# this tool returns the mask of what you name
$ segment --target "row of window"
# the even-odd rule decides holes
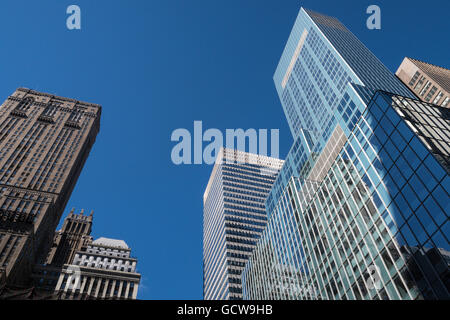
[[[418,70],[410,80],[409,85],[411,87],[418,93],[420,97],[426,97],[423,99],[427,102],[430,102],[432,98],[436,93],[438,89],[436,86],[432,85],[432,81],[427,79],[426,76],[422,75]],[[443,107],[447,107],[450,102],[450,97],[446,96],[443,100],[444,95],[444,91],[439,91],[432,102],[433,104],[440,105]],[[425,95],[428,92],[426,96]]]

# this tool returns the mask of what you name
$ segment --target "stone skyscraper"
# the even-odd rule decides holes
[[[204,299],[211,300],[242,299],[241,272],[267,222],[267,218],[264,208],[264,202],[271,187],[284,161],[278,159],[229,149],[221,149],[215,164],[204,195],[203,258],[204,288]]]
[[[64,220],[62,227],[54,233],[53,243],[48,255],[43,264],[35,264],[32,276],[35,287],[51,292],[54,292],[58,279],[65,264],[71,264],[75,257],[76,252],[90,244],[93,239],[91,235],[93,216],[93,211],[88,215],[84,215],[84,209],[78,214],[75,213],[73,208]]]
[[[60,266],[73,261],[76,252],[80,250],[93,240],[90,234],[92,229],[93,215],[93,211],[88,215],[84,215],[84,210],[81,210],[80,214],[75,214],[73,208],[65,219],[62,228],[56,231],[54,237],[53,244],[46,260],[46,265]]]
[[[0,106],[0,279],[9,284],[26,284],[30,280],[31,270],[34,264],[44,262],[53,240],[54,232],[100,128],[101,106],[23,88],[19,88]]]

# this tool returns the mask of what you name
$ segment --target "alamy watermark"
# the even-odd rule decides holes
[[[370,15],[366,21],[366,25],[369,30],[373,30],[375,29],[380,30],[381,28],[381,10],[379,6],[375,5],[371,5],[367,8],[366,13]]]
[[[366,282],[366,287],[370,290],[377,289],[375,290],[380,290],[382,286],[381,280],[380,271],[379,267],[375,265],[372,265],[367,268],[368,277],[365,282]]]
[[[214,164],[221,148],[225,147],[228,149],[235,149],[259,155],[268,156],[268,148],[269,130],[270,132],[270,157],[279,158],[279,129],[255,129],[251,128],[244,131],[243,129],[225,129],[225,136],[221,130],[213,128],[208,129],[203,132],[203,126],[202,121],[194,121],[193,136],[190,131],[184,128],[179,128],[173,131],[171,135],[171,141],[178,143],[172,148],[171,155],[171,159],[173,163],[177,165],[184,164]],[[205,146],[203,142],[208,142]],[[224,143],[224,135],[225,137],[225,146]]]
[[[69,14],[66,21],[66,25],[67,29],[72,30],[80,30],[81,28],[81,10],[79,6],[77,5],[69,5],[66,10],[66,14]]]
[[[66,272],[68,275],[68,279],[65,288],[65,290],[69,290],[74,291],[81,288],[81,272],[79,267],[75,265],[69,265],[66,270]]]

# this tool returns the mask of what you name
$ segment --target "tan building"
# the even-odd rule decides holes
[[[55,230],[100,128],[101,106],[39,92],[19,87],[1,106],[0,111],[0,278],[8,284],[26,285],[31,281],[30,277],[33,264],[45,262],[54,237]]]
[[[407,86],[411,89],[418,98],[423,101],[428,102],[445,107],[450,107],[450,70],[437,66],[414,59],[406,57],[396,72],[397,77]]]

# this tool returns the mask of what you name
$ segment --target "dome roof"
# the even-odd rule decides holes
[[[92,244],[97,245],[101,245],[110,247],[114,247],[124,249],[129,249],[128,245],[122,240],[113,239],[102,237],[93,241]]]

